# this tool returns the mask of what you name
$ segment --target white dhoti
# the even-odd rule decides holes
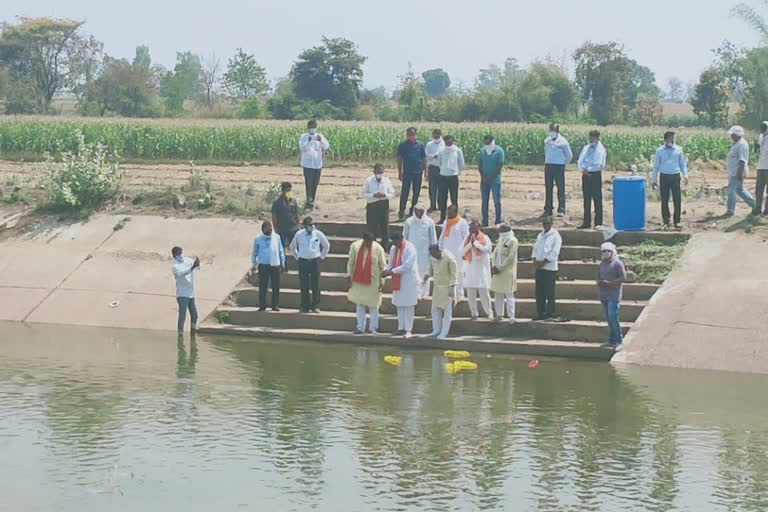
[[[510,322],[514,324],[515,318],[515,300],[514,293],[505,293],[495,292],[494,296],[496,316],[503,319],[505,312],[505,303],[506,305],[506,309]]]
[[[357,330],[364,332],[366,332],[366,308],[370,315],[369,327],[367,331],[371,333],[378,330],[379,324],[379,307],[367,307],[364,305],[358,304],[356,305],[357,323]]]
[[[431,335],[440,339],[445,339],[448,335],[452,320],[453,301],[449,301],[445,306],[443,310],[432,304],[432,323],[433,327]]]
[[[414,321],[415,306],[401,306],[397,307],[398,323],[398,331],[404,331],[408,334],[412,333]]]
[[[471,315],[474,319],[478,317],[477,297],[479,293],[481,303],[483,307],[484,312],[487,317],[491,317],[493,315],[493,311],[491,308],[491,302],[490,293],[488,288],[467,288],[466,292]]]

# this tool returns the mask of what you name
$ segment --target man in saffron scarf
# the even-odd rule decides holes
[[[356,305],[357,322],[354,334],[363,334],[366,330],[366,308],[370,317],[367,333],[377,334],[379,319],[379,309],[382,299],[382,288],[381,283],[382,273],[386,265],[386,255],[381,245],[375,241],[374,233],[367,232],[361,240],[351,243],[347,268],[348,294],[348,300]]]
[[[389,261],[382,275],[385,277],[392,276],[392,303],[397,308],[398,320],[398,328],[393,334],[397,336],[403,335],[406,339],[412,337],[415,308],[419,298],[420,289],[417,252],[413,244],[404,239],[402,233],[396,233],[391,236],[392,244],[390,250]]]
[[[442,228],[438,242],[439,248],[449,252],[453,256],[457,263],[457,276],[456,299],[461,300],[464,295],[463,279],[464,269],[464,263],[462,250],[465,241],[469,234],[469,225],[466,220],[462,218],[458,211],[458,207],[454,204],[447,209],[447,218]]]
[[[469,234],[465,240],[461,252],[465,267],[464,286],[467,295],[471,316],[474,321],[478,318],[477,298],[478,294],[486,317],[492,318],[493,314],[491,307],[490,293],[491,273],[490,255],[492,250],[492,243],[488,236],[481,231],[479,223],[473,220],[469,225]]]

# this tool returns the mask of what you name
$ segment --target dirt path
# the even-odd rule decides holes
[[[125,164],[121,166],[125,171],[123,192],[117,202],[108,209],[111,213],[128,214],[156,214],[185,217],[214,216],[241,216],[264,217],[274,196],[268,192],[269,187],[283,181],[294,182],[296,198],[301,201],[305,198],[302,171],[299,166],[217,166]],[[723,220],[716,217],[725,211],[725,196],[722,191],[727,184],[725,170],[711,166],[699,166],[691,175],[691,184],[683,188],[683,228],[690,231],[717,229],[754,229],[761,224],[743,220],[748,212],[747,206],[739,202],[735,219]],[[347,166],[324,169],[318,195],[318,207],[313,214],[317,218],[340,221],[360,221],[364,216],[365,202],[359,198],[362,182],[372,173],[368,167]],[[543,168],[532,166],[518,166],[504,169],[502,193],[503,217],[519,225],[536,225],[544,203]],[[0,161],[0,197],[6,204],[21,199],[33,204],[42,200],[46,192],[39,186],[46,173],[44,164]],[[572,164],[566,176],[568,214],[557,222],[562,227],[575,227],[582,222],[582,200],[580,176]],[[480,217],[479,177],[474,169],[468,169],[461,177],[459,201],[462,209],[470,217]],[[649,230],[659,228],[661,223],[658,193],[649,193],[647,214]],[[612,196],[610,176],[626,174],[604,172],[604,215],[606,224],[612,225]],[[387,173],[399,192],[396,169],[387,169]],[[426,182],[421,191],[421,201],[429,203]],[[754,189],[754,178],[747,180],[747,188]],[[397,200],[391,204],[393,218],[396,214]]]

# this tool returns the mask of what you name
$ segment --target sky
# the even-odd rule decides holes
[[[711,50],[727,39],[736,44],[753,48],[760,38],[745,24],[729,15],[737,0],[586,0],[551,0],[547,3],[527,0],[488,0],[477,2],[453,0],[431,1],[388,0],[381,2],[341,0],[244,1],[232,0],[201,1],[197,0],[134,0],[123,2],[98,0],[3,0],[0,4],[0,21],[12,21],[19,16],[48,16],[86,20],[84,30],[104,42],[106,53],[114,57],[132,58],[138,44],[148,44],[153,61],[172,68],[177,50],[221,57],[224,64],[238,46],[255,55],[258,62],[265,67],[272,82],[287,75],[299,52],[320,43],[321,37],[345,37],[357,43],[360,53],[368,58],[364,66],[364,87],[384,86],[391,91],[411,64],[417,73],[439,66],[450,74],[453,85],[472,86],[479,70],[491,63],[502,65],[506,57],[515,57],[523,66],[538,58],[553,57],[573,70],[572,52],[585,41],[606,42],[612,39],[623,44],[628,55],[652,70],[663,89],[671,76],[694,82],[712,60]]]

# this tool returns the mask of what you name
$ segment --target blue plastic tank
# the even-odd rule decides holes
[[[613,214],[614,228],[621,231],[642,231],[646,229],[646,181],[644,176],[628,176],[626,177],[615,177],[613,180]]]

